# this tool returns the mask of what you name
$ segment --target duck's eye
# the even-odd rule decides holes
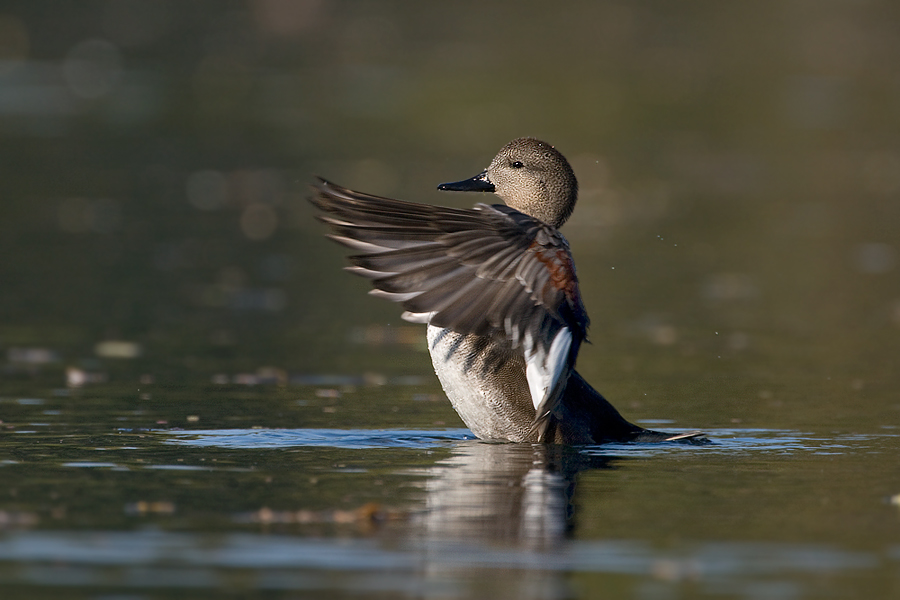
[[[522,162],[520,161],[514,161],[511,166],[514,168],[518,169],[523,167],[524,166]]]

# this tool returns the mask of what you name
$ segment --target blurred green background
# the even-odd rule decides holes
[[[473,175],[510,139],[529,134],[553,143],[571,160],[582,187],[580,203],[564,232],[572,242],[594,342],[582,351],[578,369],[631,416],[676,418],[687,427],[753,423],[774,427],[809,423],[867,428],[897,421],[897,360],[900,348],[900,134],[900,5],[886,1],[671,2],[329,2],[313,0],[177,1],[5,1],[0,14],[0,384],[17,391],[110,382],[178,385],[307,381],[327,373],[379,381],[406,376],[438,393],[419,328],[400,322],[398,307],[365,296],[366,284],[341,272],[343,250],[326,242],[305,197],[314,173],[366,192],[463,207],[485,198],[436,192],[436,184]]]

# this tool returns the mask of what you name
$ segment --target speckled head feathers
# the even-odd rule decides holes
[[[560,227],[571,215],[577,199],[578,185],[573,170],[564,156],[548,143],[532,138],[517,138],[502,148],[492,161],[486,172],[486,179],[494,186],[496,194],[509,206],[538,219],[554,227]]]

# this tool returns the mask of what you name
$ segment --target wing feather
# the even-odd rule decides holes
[[[526,359],[526,376],[536,412],[535,426],[541,433],[564,387],[581,342],[585,339],[588,320],[582,303],[567,241],[557,230],[533,218],[504,205],[478,205],[471,209],[457,209],[405,202],[356,192],[320,179],[311,202],[325,214],[318,217],[334,231],[330,238],[356,251],[347,270],[372,280],[374,294],[402,304],[406,320],[425,322],[465,334],[473,334],[506,341],[512,348],[521,347]]]

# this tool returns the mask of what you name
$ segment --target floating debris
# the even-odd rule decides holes
[[[175,513],[175,504],[168,501],[140,501],[131,503],[125,505],[125,514],[142,516],[150,514],[159,514],[170,515]]]
[[[0,510],[0,530],[10,528],[27,527],[36,525],[39,521],[38,514],[26,511],[14,511]]]
[[[354,510],[331,510],[315,511],[302,509],[294,511],[276,511],[266,507],[249,513],[238,513],[233,520],[238,523],[281,524],[353,524],[368,527],[390,521],[402,521],[408,518],[408,512],[383,507],[379,504],[373,502],[364,505]]]
[[[250,386],[257,385],[285,385],[289,381],[287,373],[281,368],[267,366],[261,367],[254,373],[239,373],[232,376],[221,373],[212,376],[211,383],[219,385],[233,384]]]
[[[66,378],[67,386],[73,388],[81,387],[87,384],[96,383],[105,383],[108,379],[108,374],[104,372],[89,372],[79,368],[69,366],[66,370]]]
[[[262,367],[254,373],[238,373],[234,374],[218,373],[211,376],[210,381],[216,385],[227,385],[231,384],[251,386],[258,385],[285,385],[310,386],[323,388],[315,394],[320,397],[335,397],[341,394],[351,392],[357,386],[382,386],[386,385],[409,386],[415,386],[424,385],[429,379],[419,375],[412,375],[388,376],[384,374],[375,372],[368,372],[357,375],[327,374],[300,374],[288,375],[284,370],[273,367]]]
[[[142,347],[139,343],[120,340],[108,340],[96,344],[94,350],[96,355],[103,358],[126,359],[133,359],[142,356]]]

